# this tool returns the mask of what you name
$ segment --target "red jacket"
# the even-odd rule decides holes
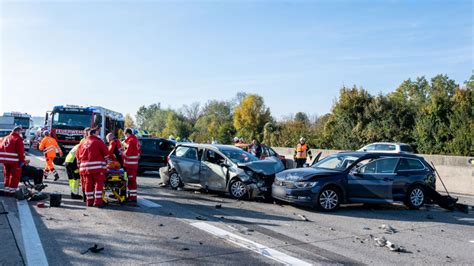
[[[0,142],[0,163],[7,164],[15,164],[24,163],[25,159],[24,149],[24,145],[23,140],[19,134],[13,131],[10,135],[4,137]]]
[[[97,136],[91,135],[80,145],[76,153],[76,157],[79,165],[79,170],[81,174],[85,174],[106,173],[106,161],[109,160],[109,152],[105,143],[99,138]]]
[[[117,159],[116,149],[118,149],[118,152],[121,157],[124,153],[124,151],[121,143],[120,140],[116,139],[115,139],[110,142],[108,147],[109,153],[112,159],[118,161],[119,159],[118,157]]]
[[[123,158],[124,162],[124,166],[125,168],[138,169],[138,163],[141,150],[140,144],[137,137],[136,136],[132,134],[125,141],[126,145],[126,149]]]

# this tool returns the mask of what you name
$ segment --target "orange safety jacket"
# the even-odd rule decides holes
[[[298,159],[306,159],[308,155],[311,155],[311,153],[309,149],[307,144],[306,143],[302,145],[299,142],[298,144],[295,151],[294,157]]]
[[[57,156],[56,155],[57,153],[62,154],[62,152],[56,140],[50,136],[45,136],[42,140],[39,147],[39,150],[42,151],[45,156],[49,158],[53,158]]]

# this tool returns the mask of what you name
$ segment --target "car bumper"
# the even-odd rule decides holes
[[[273,184],[272,187],[272,197],[279,200],[299,205],[310,206],[314,206],[316,201],[317,194],[319,190],[317,187],[300,189],[295,188],[293,189],[287,188],[286,186],[282,186]]]

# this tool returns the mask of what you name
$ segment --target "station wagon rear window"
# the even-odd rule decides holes
[[[412,159],[402,158],[398,167],[398,170],[404,171],[417,170],[423,170],[425,167],[420,161],[416,159]]]

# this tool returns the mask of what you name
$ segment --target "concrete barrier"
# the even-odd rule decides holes
[[[467,161],[472,157],[438,155],[429,155],[417,154],[423,157],[429,163],[433,162],[449,192],[454,193],[474,196],[474,167]],[[273,147],[273,149],[278,153],[285,156],[287,159],[287,167],[292,169],[295,165],[293,160],[294,148]],[[339,150],[323,150],[311,149],[314,158],[319,152],[322,152],[321,157],[322,158],[342,151]],[[438,177],[436,186],[438,191],[445,191]]]

